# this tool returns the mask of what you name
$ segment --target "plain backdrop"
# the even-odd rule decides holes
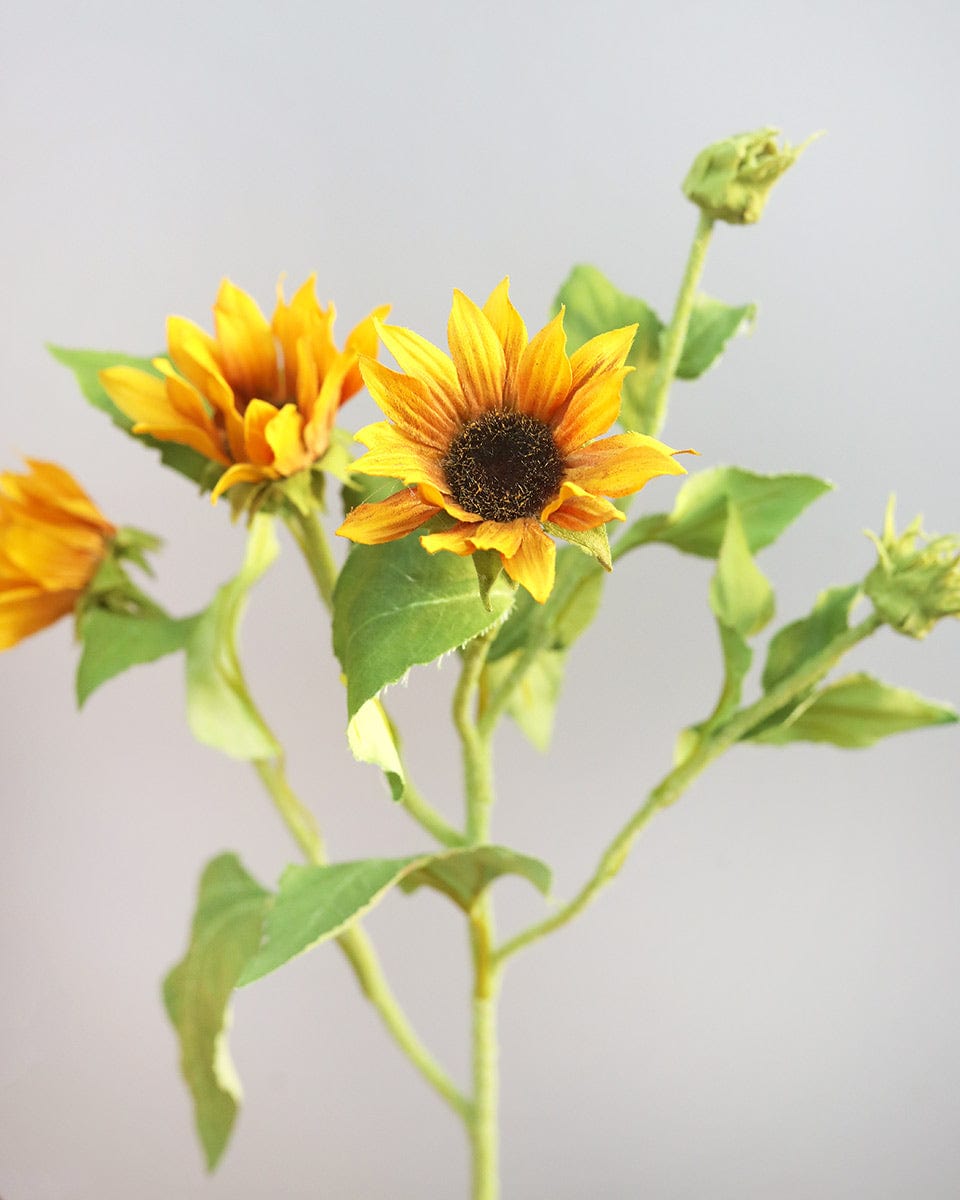
[[[668,315],[697,217],[678,186],[700,147],[732,132],[775,123],[793,140],[829,131],[778,186],[760,226],[718,229],[703,282],[713,296],[760,304],[756,328],[701,382],[675,386],[667,437],[702,450],[697,469],[732,461],[759,471],[808,470],[837,484],[760,562],[777,588],[780,622],[802,615],[822,587],[862,577],[890,489],[935,532],[960,527],[957,478],[958,10],[950,0],[620,3],[90,3],[7,3],[0,18],[3,468],[27,453],[67,464],[111,517],[166,537],[155,593],[177,613],[198,609],[238,566],[244,531],[89,408],[43,342],[156,353],[171,311],[207,324],[219,280],[227,274],[270,310],[281,271],[293,287],[316,269],[320,299],[337,302],[341,335],[375,304],[392,301],[395,319],[442,343],[454,286],[482,301],[505,273],[533,330],[574,262],[590,262]],[[737,748],[647,830],[619,880],[577,923],[511,963],[502,1002],[503,1181],[506,1200],[769,1200],[947,1200],[960,1193],[960,955],[958,913],[960,737],[947,728],[898,737],[869,751]],[[321,948],[237,997],[231,1045],[247,1096],[230,1150],[212,1179],[203,1169],[158,982],[182,953],[202,864],[230,848],[267,884],[296,856],[249,768],[192,742],[185,725],[180,661],[135,669],[74,712],[72,633],[66,621],[0,658],[0,1194],[4,1200],[374,1200],[464,1196],[468,1174],[464,1133],[392,1046],[334,947]],[[511,726],[498,737],[495,838],[550,862],[560,899],[573,894],[614,832],[669,765],[674,734],[713,706],[720,661],[705,600],[711,564],[653,547],[618,564],[601,616],[574,651],[551,755],[538,755]],[[325,624],[294,547],[290,543],[253,598],[243,644],[251,682],[339,859],[418,851],[426,839],[344,745],[344,702]],[[466,1086],[468,962],[462,919],[443,899],[390,897],[368,922],[396,988],[427,1042]],[[447,716],[453,668],[421,668],[390,695],[419,785],[453,821],[460,817],[457,759]],[[960,703],[960,630],[954,622],[918,644],[884,631],[847,662],[935,698]],[[496,886],[505,934],[542,915],[544,901],[521,880]],[[660,480],[643,493],[637,512],[669,508],[677,483]],[[352,430],[375,417],[365,396],[343,412]]]

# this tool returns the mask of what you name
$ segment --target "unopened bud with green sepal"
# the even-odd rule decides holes
[[[901,534],[896,533],[894,523],[894,501],[892,496],[887,509],[882,538],[868,532],[878,549],[878,562],[864,582],[864,590],[881,618],[898,632],[917,638],[924,638],[940,618],[960,616],[960,536],[952,535],[930,538],[922,532],[920,516],[911,522]]]
[[[777,140],[780,130],[774,127],[765,127],[757,131],[734,135],[708,146],[696,158],[683,184],[683,190],[688,199],[699,206],[707,217],[735,224],[753,223],[759,220],[773,185],[797,159],[802,151],[821,134],[815,133],[798,146],[779,145]]]

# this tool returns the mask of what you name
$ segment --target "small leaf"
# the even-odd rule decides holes
[[[229,1020],[228,1000],[243,968],[258,948],[271,895],[246,873],[234,854],[223,854],[209,863],[203,873],[186,957],[168,973],[163,986],[165,1006],[179,1038],[182,1071],[193,1096],[196,1126],[204,1149],[208,1169],[214,1169],[227,1144],[240,1103],[241,1090],[226,1043]]]
[[[550,632],[546,644],[548,648],[559,649],[570,645],[585,630],[597,612],[605,579],[604,573],[595,560],[570,547],[565,547],[557,553],[555,585],[544,605],[537,604],[524,588],[518,591],[514,607],[500,629],[488,656],[491,662],[526,645],[529,639],[545,628]]]
[[[396,738],[396,733],[380,701],[374,698],[364,703],[348,723],[347,736],[350,749],[357,760],[379,767],[383,771],[394,802],[401,799],[405,785],[405,779]]]
[[[544,522],[544,529],[552,536],[567,542],[596,560],[601,567],[608,572],[612,570],[611,552],[606,526],[602,525],[586,530],[572,530],[556,525],[552,522]]]
[[[696,298],[676,374],[677,378],[689,380],[698,378],[719,359],[732,336],[750,330],[756,315],[756,305],[750,304],[731,306],[700,293]]]
[[[134,422],[113,404],[99,380],[100,371],[117,366],[130,366],[158,378],[162,377],[150,358],[136,357],[117,352],[70,349],[51,345],[47,347],[55,359],[74,373],[82,393],[91,405],[107,415],[114,424],[142,444],[159,452],[162,462],[206,489],[212,488],[223,468],[192,448],[172,442],[164,442],[147,435],[133,435],[132,430]]]
[[[737,505],[732,501],[728,501],[728,514],[724,536],[718,557],[717,568],[710,585],[710,604],[721,625],[726,626],[744,638],[755,635],[770,621],[774,611],[774,595],[770,584],[756,565],[751,555]]]
[[[883,737],[932,725],[956,723],[959,715],[948,706],[927,700],[910,691],[887,685],[865,674],[855,674],[840,680],[815,693],[794,710],[782,724],[751,733],[745,740],[780,745],[795,741],[825,742],[844,748],[868,747]]]
[[[280,755],[281,749],[252,702],[246,687],[238,655],[237,638],[248,591],[276,558],[278,546],[270,517],[258,516],[251,523],[244,562],[238,576],[219,589],[211,605],[195,617],[187,644],[187,697],[188,719],[192,733],[201,742],[239,759],[273,758]]]
[[[818,653],[848,628],[850,610],[861,592],[859,584],[846,587],[834,587],[821,592],[813,610],[808,616],[784,626],[771,640],[762,677],[762,687],[767,692],[799,668],[805,661]]]
[[[552,877],[550,869],[541,861],[500,846],[486,845],[450,851],[433,856],[427,863],[400,879],[401,890],[409,893],[425,885],[444,893],[465,911],[469,913],[488,886],[496,879],[507,874],[519,875],[527,879],[545,895],[549,893]]]
[[[193,632],[197,618],[191,617],[178,619],[162,616],[112,612],[105,608],[91,607],[85,612],[79,623],[78,632],[83,648],[77,671],[76,686],[78,705],[82,705],[100,685],[134,665],[150,662],[183,649]]]
[[[812,476],[796,474],[760,475],[737,467],[719,467],[696,474],[681,487],[672,513],[646,516],[627,529],[617,542],[616,556],[637,545],[655,541],[673,545],[684,552],[706,557],[717,557],[722,542],[726,523],[728,501],[733,501],[738,508],[750,552],[754,553],[773,542],[811,502],[831,489],[832,485]]]
[[[552,735],[556,709],[563,683],[567,652],[549,649],[540,651],[529,665],[505,709],[534,747],[543,752],[548,751]],[[493,691],[507,678],[522,652],[516,649],[510,654],[487,664],[486,685]]]
[[[446,552],[431,555],[422,549],[416,534],[378,546],[353,546],[337,582],[334,598],[333,646],[347,679],[349,717],[353,717],[362,705],[388,685],[399,681],[413,665],[428,663],[456,649],[501,620],[514,602],[514,589],[501,579],[489,591],[490,611],[485,609],[479,597],[476,570],[468,560]]]

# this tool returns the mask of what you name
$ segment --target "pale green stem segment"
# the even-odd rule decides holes
[[[499,1090],[496,1006],[501,975],[493,956],[495,933],[493,902],[486,891],[477,901],[470,914],[470,937],[474,976],[472,1024],[473,1078],[473,1101],[468,1124],[472,1154],[472,1200],[496,1200],[499,1194],[498,1140],[498,1098]],[[477,700],[480,680],[495,631],[489,631],[472,640],[464,649],[462,671],[453,699],[453,718],[462,744],[467,812],[467,839],[470,846],[489,842],[491,813],[494,798],[491,753],[492,727],[482,729],[477,716]]]
[[[665,421],[670,387],[682,354],[690,319],[712,232],[714,220],[701,212],[671,321],[665,336],[657,369],[651,384],[650,405],[653,415],[650,433],[657,437]]]
[[[328,611],[332,611],[333,597],[338,571],[326,534],[316,512],[305,515],[296,509],[284,515],[286,522],[299,546],[316,585],[319,596]],[[411,782],[407,766],[403,763],[405,787],[399,802],[409,814],[415,820],[441,844],[451,847],[463,846],[465,842],[463,835],[451,825],[428,803]]]
[[[844,654],[879,628],[884,623],[874,613],[862,622],[841,634],[752,705],[742,709],[704,739],[696,750],[682,763],[668,774],[649,794],[645,803],[633,816],[606,849],[594,874],[574,898],[550,916],[502,944],[493,954],[494,965],[501,965],[513,954],[567,923],[584,910],[602,888],[612,881],[623,865],[637,836],[656,812],[674,802],[707,765],[758,725],[822,679]]]
[[[459,1090],[417,1037],[388,984],[372,942],[360,925],[353,925],[336,939],[351,965],[363,992],[377,1010],[394,1041],[426,1080],[465,1122],[471,1120],[472,1104]],[[308,862],[321,867],[326,861],[324,846],[312,816],[293,791],[286,778],[282,760],[261,761],[254,764],[277,809]]]

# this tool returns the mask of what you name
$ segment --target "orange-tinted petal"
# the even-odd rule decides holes
[[[198,326],[184,318],[172,316],[167,319],[167,336],[169,356],[177,370],[196,387],[213,405],[217,410],[225,414],[234,408],[233,392],[224,378],[218,359],[216,342]]]
[[[568,455],[610,428],[619,413],[622,381],[631,368],[621,368],[595,377],[571,395],[554,428],[554,439],[561,454]]]
[[[514,581],[526,588],[537,602],[542,603],[546,601],[554,585],[556,549],[553,542],[543,531],[536,521],[529,520],[524,523],[523,538],[517,553],[503,560],[505,570]]]
[[[81,590],[89,580],[103,554],[103,537],[101,533],[81,524],[66,528],[21,516],[3,527],[2,532],[4,557],[22,577],[49,591],[66,589]]]
[[[286,477],[306,467],[313,460],[303,446],[304,419],[294,404],[286,404],[279,411],[274,410],[273,418],[264,426],[264,436],[273,456],[272,465],[280,475]]]
[[[470,411],[474,415],[499,407],[503,400],[505,375],[505,358],[504,349],[489,319],[477,305],[460,291],[455,290],[448,326],[448,340],[452,358],[464,397]]]
[[[339,407],[342,402],[342,390],[346,373],[350,367],[350,358],[345,355],[339,355],[330,365],[312,405],[309,417],[303,432],[304,445],[314,459],[327,451]]]
[[[244,453],[238,457],[243,461],[263,466],[272,464],[273,452],[266,437],[266,428],[277,414],[277,410],[272,404],[260,399],[250,401],[244,414]]]
[[[461,556],[468,556],[479,550],[499,550],[503,556],[515,555],[520,549],[527,521],[517,520],[508,522],[482,521],[478,523],[461,523],[449,529],[420,537],[421,543],[429,553],[447,550]]]
[[[234,390],[246,398],[272,398],[278,391],[278,373],[276,349],[272,330],[255,301],[244,291],[225,279],[221,285],[214,308],[217,347],[216,354],[225,378]]]
[[[20,591],[0,591],[0,651],[7,649],[34,633],[52,624],[73,610],[79,594],[76,590],[47,591],[24,589]]]
[[[449,414],[436,406],[431,395],[422,383],[408,375],[392,371],[372,359],[363,359],[360,364],[363,377],[370,394],[386,415],[411,437],[444,453],[459,428]]]
[[[504,349],[505,365],[504,399],[512,406],[516,400],[516,379],[521,358],[528,342],[528,335],[524,321],[509,299],[509,278],[505,278],[492,292],[483,309]]]
[[[352,364],[346,373],[342,389],[341,404],[363,387],[363,380],[359,367],[359,357],[377,358],[379,340],[377,328],[377,323],[387,316],[392,306],[388,304],[377,307],[353,329],[347,337],[343,351],[353,356]]]
[[[565,351],[566,337],[563,327],[563,309],[530,342],[523,353],[519,366],[517,381],[519,410],[548,423],[566,399],[570,389],[571,367]]]
[[[613,497],[621,497],[637,491],[652,478],[661,475],[679,475],[687,472],[672,456],[686,451],[676,451],[654,438],[637,433],[626,433],[602,439],[570,453],[566,459],[566,478],[591,492]]]
[[[279,478],[278,472],[271,466],[256,465],[252,463],[237,463],[228,468],[220,478],[211,493],[211,500],[215,503],[222,494],[234,485],[243,482],[256,483]]]
[[[27,458],[25,461],[31,473],[23,476],[12,473],[0,473],[0,491],[28,506],[34,507],[39,503],[45,510],[65,519],[80,520],[110,536],[115,531],[114,527],[102,514],[87,494],[66,470],[52,462]]]
[[[277,286],[277,301],[271,323],[271,332],[280,344],[283,360],[283,398],[290,399],[299,395],[300,365],[302,352],[307,351],[318,375],[321,367],[335,352],[330,325],[330,315],[320,307],[315,294],[315,275],[311,274],[296,292],[289,304],[285,301],[282,276]]]
[[[638,328],[637,324],[624,327],[600,334],[590,339],[570,356],[572,371],[572,387],[576,389],[595,377],[623,366],[631,347]]]
[[[450,357],[426,339],[408,329],[376,322],[376,326],[382,341],[404,372],[421,384],[437,412],[443,415],[450,428],[458,428],[470,418],[470,410],[462,394],[454,365]]]
[[[352,541],[370,545],[383,543],[401,538],[420,526],[439,511],[438,507],[424,503],[415,489],[405,489],[380,502],[360,504],[350,512],[336,532]]]
[[[446,480],[434,451],[411,438],[398,428],[386,422],[379,422],[362,430],[356,435],[357,439],[370,447],[369,452],[361,456],[354,465],[356,470],[370,475],[397,478],[410,485],[426,482],[431,484],[437,489],[446,489]]]
[[[542,521],[550,521],[563,528],[575,531],[581,531],[594,528],[611,520],[625,520],[624,514],[605,498],[592,494],[581,487],[569,481],[564,481],[556,498],[545,507],[541,515]]]

